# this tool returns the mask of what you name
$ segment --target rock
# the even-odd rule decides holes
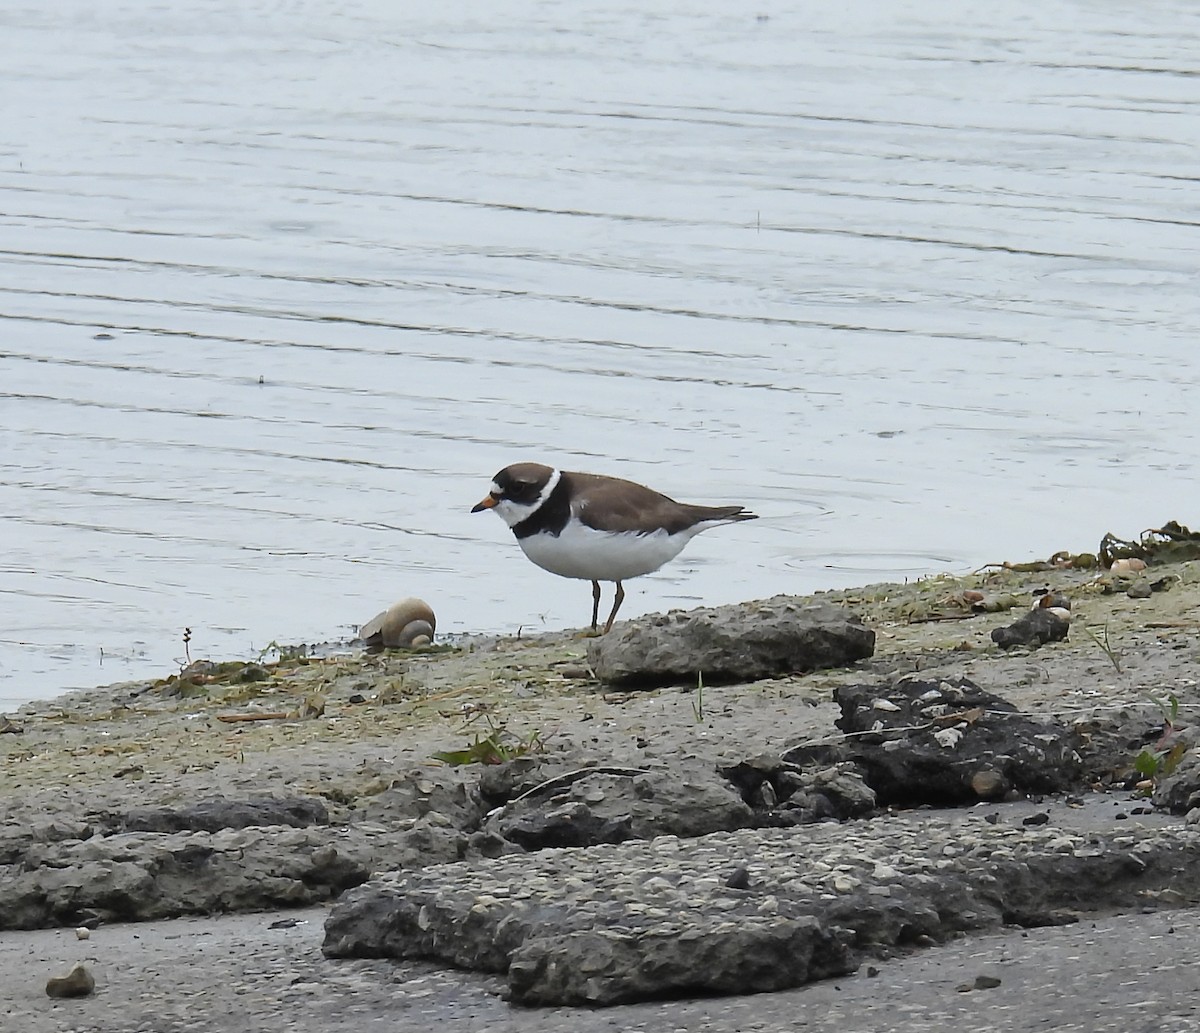
[[[8,822],[0,828],[0,865],[22,863],[28,848],[32,845],[39,845],[72,840],[82,841],[91,837],[95,830],[92,822],[55,818],[22,822]]]
[[[463,856],[470,858],[493,858],[515,853],[524,853],[523,848],[496,833],[476,831],[468,836]]]
[[[807,772],[770,755],[723,767],[689,757],[645,768],[571,767],[560,758],[549,758],[543,766],[534,758],[524,758],[483,774],[480,780],[492,793],[507,792],[512,799],[488,816],[481,830],[530,851],[555,847],[579,847],[666,835],[689,837],[759,825],[790,825],[865,815],[875,808],[875,795],[851,763]]]
[[[671,837],[570,850],[547,850],[381,876],[342,895],[330,912],[323,949],[328,957],[418,958],[506,976],[515,1002],[542,1005],[607,1005],[627,1001],[777,989],[852,970],[864,956],[888,956],[898,947],[943,942],[959,933],[1020,921],[1068,920],[1080,910],[1138,907],[1166,892],[1179,903],[1200,897],[1200,831],[1181,826],[1141,830],[1135,839],[1105,827],[1071,830],[1022,826],[1013,820],[991,825],[975,812],[910,813],[877,817],[860,825],[813,824],[800,837],[792,829],[755,829],[682,840]]]
[[[1162,774],[1155,780],[1152,799],[1155,806],[1177,814],[1185,814],[1200,806],[1200,730],[1191,727],[1178,731],[1174,737],[1173,749],[1179,753],[1175,763],[1170,771]]]
[[[1135,581],[1130,584],[1126,591],[1129,598],[1138,599],[1143,599],[1148,598],[1152,595],[1153,589],[1151,583],[1147,580],[1143,578]]]
[[[727,888],[745,890],[750,888],[749,870],[743,866],[739,866],[725,879],[724,884]]]
[[[1145,749],[1152,748],[1163,736],[1163,724],[1161,718],[1155,722],[1144,709],[1129,710],[1106,707],[1091,713],[1081,714],[1071,725],[1082,741],[1079,752],[1084,759],[1087,781],[1110,785],[1131,786],[1143,776],[1135,768],[1136,757]]]
[[[90,931],[98,928],[103,922],[103,918],[100,914],[87,907],[78,909],[75,913],[74,918],[79,924],[79,928]]]
[[[534,753],[512,759],[501,764],[485,766],[479,776],[479,790],[485,799],[494,805],[505,803],[520,795],[548,782],[583,768],[594,766],[593,762],[585,758],[549,753]]]
[[[91,995],[95,988],[95,979],[87,967],[81,963],[77,963],[65,976],[51,977],[47,982],[45,990],[48,997],[61,999],[84,997]]]
[[[368,649],[401,648],[411,648],[432,644],[436,629],[436,617],[431,607],[423,600],[416,598],[406,598],[394,604],[387,610],[377,615],[360,629],[360,637]]]
[[[298,828],[329,823],[329,815],[323,802],[313,797],[265,797],[254,799],[238,800],[216,797],[180,807],[165,806],[137,808],[126,812],[119,824],[121,831],[163,832],[198,831],[214,832],[224,829],[239,829],[254,826],[271,826],[284,825]]]
[[[466,851],[466,836],[455,828],[443,826],[432,814],[399,831],[366,824],[344,828],[251,827],[214,832],[126,833],[31,847],[21,864],[0,868],[0,929],[27,929],[61,925],[76,926],[118,921],[140,921],[177,916],[304,905],[327,900],[365,881],[372,871],[457,861]]]
[[[1009,649],[1018,646],[1027,646],[1035,648],[1044,644],[1065,639],[1071,623],[1048,608],[1039,607],[1029,611],[1010,626],[992,630],[991,638],[1001,649]]]
[[[326,844],[314,849],[310,855],[310,858],[315,869],[329,869],[335,866],[339,858],[338,852],[335,846],[331,844]]]
[[[749,759],[734,765],[720,768],[720,773],[737,788],[743,800],[757,811],[772,812],[755,823],[760,825],[781,824],[792,825],[830,819],[842,820],[867,815],[876,808],[876,795],[864,779],[862,771],[850,761],[808,768],[769,755]]]
[[[807,605],[789,596],[778,596],[758,603],[672,612],[626,623],[588,643],[588,663],[601,682],[633,688],[678,684],[695,685],[701,675],[706,684],[745,682],[774,676],[848,664],[872,656],[875,636],[851,611],[829,605]]]
[[[612,775],[607,768],[580,772],[581,777],[541,793],[514,800],[487,818],[482,831],[495,834],[530,851],[554,847],[576,847],[669,835],[692,837],[716,831],[741,828],[755,823],[755,814],[733,787],[710,765],[694,761],[679,761],[664,769]]]
[[[973,793],[982,800],[995,800],[1002,799],[1010,787],[1003,774],[989,768],[981,768],[972,775],[970,781],[970,787]]]
[[[843,714],[835,723],[848,737],[832,748],[835,756],[859,766],[880,804],[947,806],[1003,797],[1008,793],[1052,793],[1070,790],[1083,782],[1083,767],[1076,748],[1081,744],[1077,733],[1052,721],[1037,720],[1018,712],[1013,705],[964,678],[934,681],[908,676],[886,685],[852,685],[839,687],[833,695]],[[816,758],[829,761],[830,746],[800,746],[784,754],[785,761],[805,766]]]
[[[956,988],[958,992],[970,992],[976,990],[993,989],[1000,986],[1003,982],[1000,978],[990,976],[978,975],[972,983],[959,984]]]
[[[486,832],[494,833],[527,850],[537,850],[549,847],[576,847],[606,843],[619,843],[634,838],[631,828],[631,816],[627,813],[606,817],[595,812],[588,804],[576,801],[534,804],[533,813],[508,815],[489,823]]]
[[[488,808],[477,788],[466,784],[460,773],[444,767],[414,768],[391,780],[388,788],[368,798],[360,808],[361,819],[390,825],[436,813],[449,817],[461,828],[474,828]]]
[[[784,989],[810,980],[852,973],[857,967],[844,940],[809,917],[744,921],[720,936],[692,935],[654,930],[584,930],[556,937],[537,938],[524,942],[513,954],[507,972],[513,999],[524,1005],[608,1006],[666,996],[677,997],[698,994],[749,994]]]

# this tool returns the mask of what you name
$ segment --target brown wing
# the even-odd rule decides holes
[[[582,523],[592,528],[617,532],[645,532],[659,530],[677,533],[705,520],[739,520],[754,519],[756,515],[745,512],[743,505],[708,507],[681,503],[642,485],[621,479],[578,473],[563,473],[573,489],[581,492],[573,508]]]

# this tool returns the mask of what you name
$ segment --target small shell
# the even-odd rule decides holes
[[[1044,589],[1034,593],[1033,608],[1060,609],[1070,610],[1071,604],[1070,598],[1060,591]]]
[[[430,606],[421,599],[408,598],[398,602],[362,626],[359,636],[369,648],[409,648],[431,644],[436,630],[436,617]]]
[[[949,727],[934,733],[933,738],[942,746],[946,748],[952,748],[956,747],[963,736],[963,732],[960,728],[954,727]]]
[[[1109,570],[1115,574],[1127,574],[1138,573],[1145,570],[1147,566],[1146,562],[1139,558],[1123,558],[1114,560]]]

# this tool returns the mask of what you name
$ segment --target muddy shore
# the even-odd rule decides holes
[[[933,1029],[958,1011],[998,1007],[1005,994],[1032,994],[1050,969],[1077,982],[1081,1008],[1091,979],[1118,978],[1130,943],[1165,952],[1165,965],[1182,960],[1172,930],[1195,922],[1188,895],[1119,900],[1097,892],[1094,913],[1073,916],[1071,927],[971,933],[940,944],[918,941],[832,981],[778,993],[678,1005],[635,1004],[599,1012],[557,1008],[519,1013],[502,1000],[503,979],[406,960],[331,959],[319,953],[328,901],[370,873],[456,861],[468,847],[480,764],[448,765],[433,759],[489,739],[507,755],[665,771],[684,764],[718,767],[834,735],[834,689],[919,672],[942,678],[966,677],[1031,715],[1129,736],[1162,724],[1164,702],[1173,696],[1183,725],[1200,705],[1200,562],[1151,568],[1157,591],[1136,599],[1121,580],[1089,571],[995,572],[822,594],[819,601],[849,608],[875,632],[875,656],[846,668],[740,684],[616,691],[596,683],[587,664],[587,642],[571,632],[518,639],[476,638],[425,652],[292,658],[195,668],[191,675],[78,693],[9,713],[1,741],[4,819],[0,879],[10,918],[0,936],[3,1025],[32,1031],[245,1028],[327,1029],[391,1028],[633,1029],[663,1025],[683,1029],[783,1028],[844,1029]],[[1082,803],[1018,800],[989,805],[1000,825],[1018,829],[1034,808],[1062,835],[1147,837],[1188,833],[1184,818],[1156,810],[1114,778]],[[1013,622],[1014,610],[967,615],[956,604],[966,590],[1021,599],[1044,585],[1070,594],[1075,618],[1067,641],[1003,652],[991,642],[991,630]],[[213,799],[311,801],[315,809],[265,833],[255,824],[172,825],[179,813]],[[137,860],[149,850],[170,856],[179,882],[178,857],[202,858],[219,875],[162,893],[161,911],[138,912]],[[44,993],[45,978],[87,961],[97,977],[96,995],[79,1001],[52,1001]],[[1002,986],[959,994],[958,985],[976,978],[980,956],[1003,960]],[[1047,1028],[1033,1005],[978,1024],[980,1028]],[[819,825],[822,836],[868,836],[868,820]],[[1039,967],[1032,959],[1057,942],[1081,960]],[[1185,1014],[1174,993],[1158,994],[1163,1021]],[[922,814],[932,828],[961,818],[961,810]],[[912,980],[933,978],[938,992],[915,1001]],[[88,879],[109,879],[110,897],[88,895]],[[29,876],[40,869],[61,880],[31,890]],[[476,842],[475,874],[487,873],[486,845]],[[936,982],[931,966],[964,974]],[[76,940],[75,923],[94,926],[87,940]],[[1065,1023],[1083,1020],[1062,1005],[1054,999]],[[1146,999],[1146,986],[1129,985],[1130,998]],[[141,924],[112,924],[131,911]],[[236,857],[226,870],[208,858]],[[795,1025],[796,1008],[816,1017]],[[1107,948],[1101,929],[1120,939]]]

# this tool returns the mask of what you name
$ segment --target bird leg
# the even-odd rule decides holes
[[[597,631],[598,614],[601,592],[599,581],[592,580],[593,596],[593,609],[591,625],[591,631],[594,635]]]
[[[605,626],[604,631],[605,635],[610,631],[614,620],[619,609],[625,597],[622,582],[618,580],[616,583],[616,591],[614,604]],[[593,583],[597,585],[598,591],[598,583]]]

